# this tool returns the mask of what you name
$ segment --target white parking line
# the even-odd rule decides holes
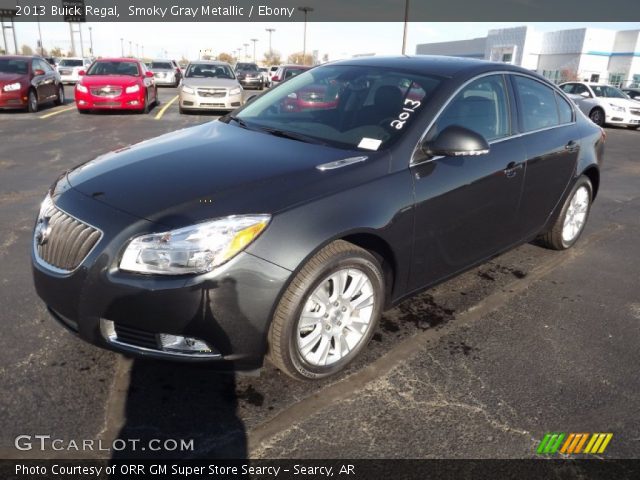
[[[163,115],[170,105],[178,99],[178,95],[174,97],[162,107],[155,117],[155,121],[161,119]]]

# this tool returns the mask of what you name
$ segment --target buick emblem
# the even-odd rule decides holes
[[[51,231],[51,227],[49,223],[49,217],[44,217],[39,219],[35,230],[35,239],[38,245],[42,246],[46,243],[50,235]]]

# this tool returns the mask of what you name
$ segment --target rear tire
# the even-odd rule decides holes
[[[143,108],[141,112],[143,114],[148,114],[150,110],[149,99],[149,94],[148,89],[145,93],[145,103]]]
[[[578,178],[571,191],[567,197],[560,213],[549,230],[540,235],[539,240],[545,247],[556,250],[564,250],[570,248],[577,242],[583,231],[587,221],[591,206],[593,195],[593,188],[589,178],[584,175]]]
[[[58,90],[56,99],[54,103],[59,106],[64,104],[65,100],[64,88],[62,84],[58,85]]]
[[[309,260],[296,275],[278,303],[268,335],[269,357],[272,363],[286,374],[298,380],[320,379],[333,375],[344,369],[366,346],[374,332],[383,308],[385,295],[384,288],[385,284],[381,266],[375,257],[365,250],[345,241],[339,240],[324,247]]]

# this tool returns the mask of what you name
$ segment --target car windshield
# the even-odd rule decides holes
[[[151,62],[149,66],[149,68],[154,69],[167,69],[171,70],[173,68],[172,67],[171,63],[167,62]]]
[[[403,135],[408,125],[414,121],[441,81],[439,77],[405,72],[387,68],[360,66],[342,66],[338,65],[317,68],[305,72],[258,98],[246,106],[234,117],[229,117],[229,121],[237,117],[244,127],[312,143],[321,143],[343,148],[376,150],[386,148]]]
[[[59,66],[70,67],[79,67],[83,66],[83,60],[79,59],[64,59],[60,61]]]
[[[608,86],[591,86],[592,89],[597,97],[612,98],[627,98],[623,92],[618,89],[614,87]]]
[[[0,72],[4,73],[23,74],[28,74],[28,63],[26,60],[18,59],[0,59]]]
[[[137,63],[131,62],[109,61],[97,61],[87,70],[87,75],[91,76],[104,75],[114,75],[137,76],[139,75],[139,71]]]
[[[235,78],[231,69],[228,65],[218,64],[190,64],[185,75],[186,78],[214,78],[231,79]]]

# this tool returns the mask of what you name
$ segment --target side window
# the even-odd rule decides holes
[[[36,59],[32,59],[31,65],[31,69],[35,74],[35,70],[41,69],[40,68],[38,65],[38,60]]]
[[[591,95],[588,89],[585,85],[580,84],[576,84],[573,92],[572,93],[580,95],[586,92],[587,93],[588,93],[590,97]]]
[[[556,98],[558,109],[560,124],[572,123],[573,119],[573,110],[570,104],[560,95],[556,93]]]
[[[566,85],[562,85],[561,88],[564,92],[570,94],[574,93],[574,92],[576,85],[574,84],[564,84]]]
[[[510,134],[509,104],[503,75],[492,75],[484,77],[472,82],[456,95],[437,120],[429,134],[430,139],[449,126],[454,125],[462,126],[482,135],[489,141],[505,137]]]
[[[513,76],[520,101],[520,114],[524,131],[528,132],[559,125],[560,121],[556,104],[555,95],[554,91],[550,88],[535,80],[517,75]]]

